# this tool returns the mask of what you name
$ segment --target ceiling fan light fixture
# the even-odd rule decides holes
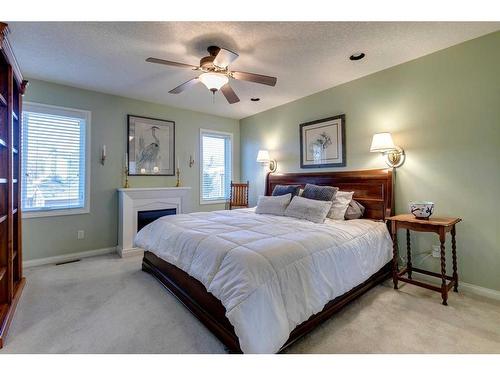
[[[230,70],[229,66],[238,58],[238,54],[229,50],[215,46],[208,47],[209,56],[202,57],[198,66],[172,61],[152,57],[146,58],[146,62],[199,71],[200,75],[181,84],[168,92],[171,94],[179,94],[201,82],[212,92],[214,104],[216,91],[220,91],[230,105],[240,102],[240,100],[229,83],[229,78],[237,80],[257,83],[274,87],[277,82],[277,78],[260,74]],[[258,101],[257,97],[252,101]]]
[[[217,73],[207,72],[209,73],[204,73],[199,76],[199,80],[210,90],[212,91],[216,91],[220,90],[221,87],[228,83],[229,80],[227,76],[223,74]]]

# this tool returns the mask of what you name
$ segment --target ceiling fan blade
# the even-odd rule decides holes
[[[217,67],[225,68],[229,65],[235,60],[239,57],[239,55],[233,52],[223,48],[220,48],[220,49],[215,58],[213,62],[214,65],[219,66]]]
[[[198,77],[196,77],[184,83],[169,91],[169,93],[174,94],[178,94],[189,88],[193,86],[199,82]]]
[[[225,85],[221,87],[221,90],[223,94],[229,103],[232,104],[236,103],[240,101],[239,97],[238,97],[232,88],[227,82]]]
[[[243,72],[232,71],[232,76],[234,79],[248,81],[271,86],[275,86],[277,82],[277,78],[275,77],[267,76],[258,74]]]
[[[161,59],[150,57],[146,59],[146,62],[154,63],[159,64],[176,67],[187,68],[195,70],[197,70],[200,68],[197,66],[176,62]]]

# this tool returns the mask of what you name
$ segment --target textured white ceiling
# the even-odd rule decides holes
[[[154,23],[83,22],[16,22],[10,24],[13,48],[25,76],[108,93],[239,119],[430,53],[500,29],[500,22],[483,23],[409,22],[167,22]],[[209,45],[217,45],[237,52],[241,56],[232,64],[231,69],[276,76],[278,80],[276,87],[232,80],[231,84],[242,101],[236,104],[229,105],[221,94],[217,94],[214,102],[210,92],[201,84],[179,95],[168,94],[169,90],[196,76],[197,72],[148,63],[143,60],[150,56],[197,65]],[[349,61],[348,56],[357,51],[364,51],[368,57],[358,62]],[[261,102],[251,102],[250,97],[261,97]]]

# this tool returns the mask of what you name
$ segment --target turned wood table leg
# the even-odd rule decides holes
[[[454,292],[458,292],[458,277],[457,266],[456,245],[456,229],[454,224],[451,231],[452,241],[452,255],[453,267],[453,271],[454,289],[453,287]]]
[[[407,250],[407,262],[408,278],[411,279],[412,279],[412,264],[411,257],[410,230],[408,229],[406,230]]]
[[[448,292],[446,284],[446,271],[445,248],[445,238],[446,234],[444,230],[441,230],[439,235],[440,237],[440,246],[441,268],[441,277],[442,281],[441,286],[442,304],[447,305]]]
[[[393,279],[394,289],[398,289],[398,255],[397,234],[397,223],[393,220],[391,223],[391,233],[393,244]]]

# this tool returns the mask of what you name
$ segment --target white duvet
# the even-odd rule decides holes
[[[136,246],[152,252],[159,257],[183,270],[201,282],[226,307],[226,316],[234,327],[243,353],[276,353],[287,340],[291,331],[299,324],[321,310],[327,302],[343,294],[366,280],[391,259],[392,243],[385,223],[366,220],[334,221],[329,219],[323,224],[315,224],[307,221],[286,217],[255,214],[252,209],[206,212],[168,216],[159,219],[145,227],[136,236]]]

